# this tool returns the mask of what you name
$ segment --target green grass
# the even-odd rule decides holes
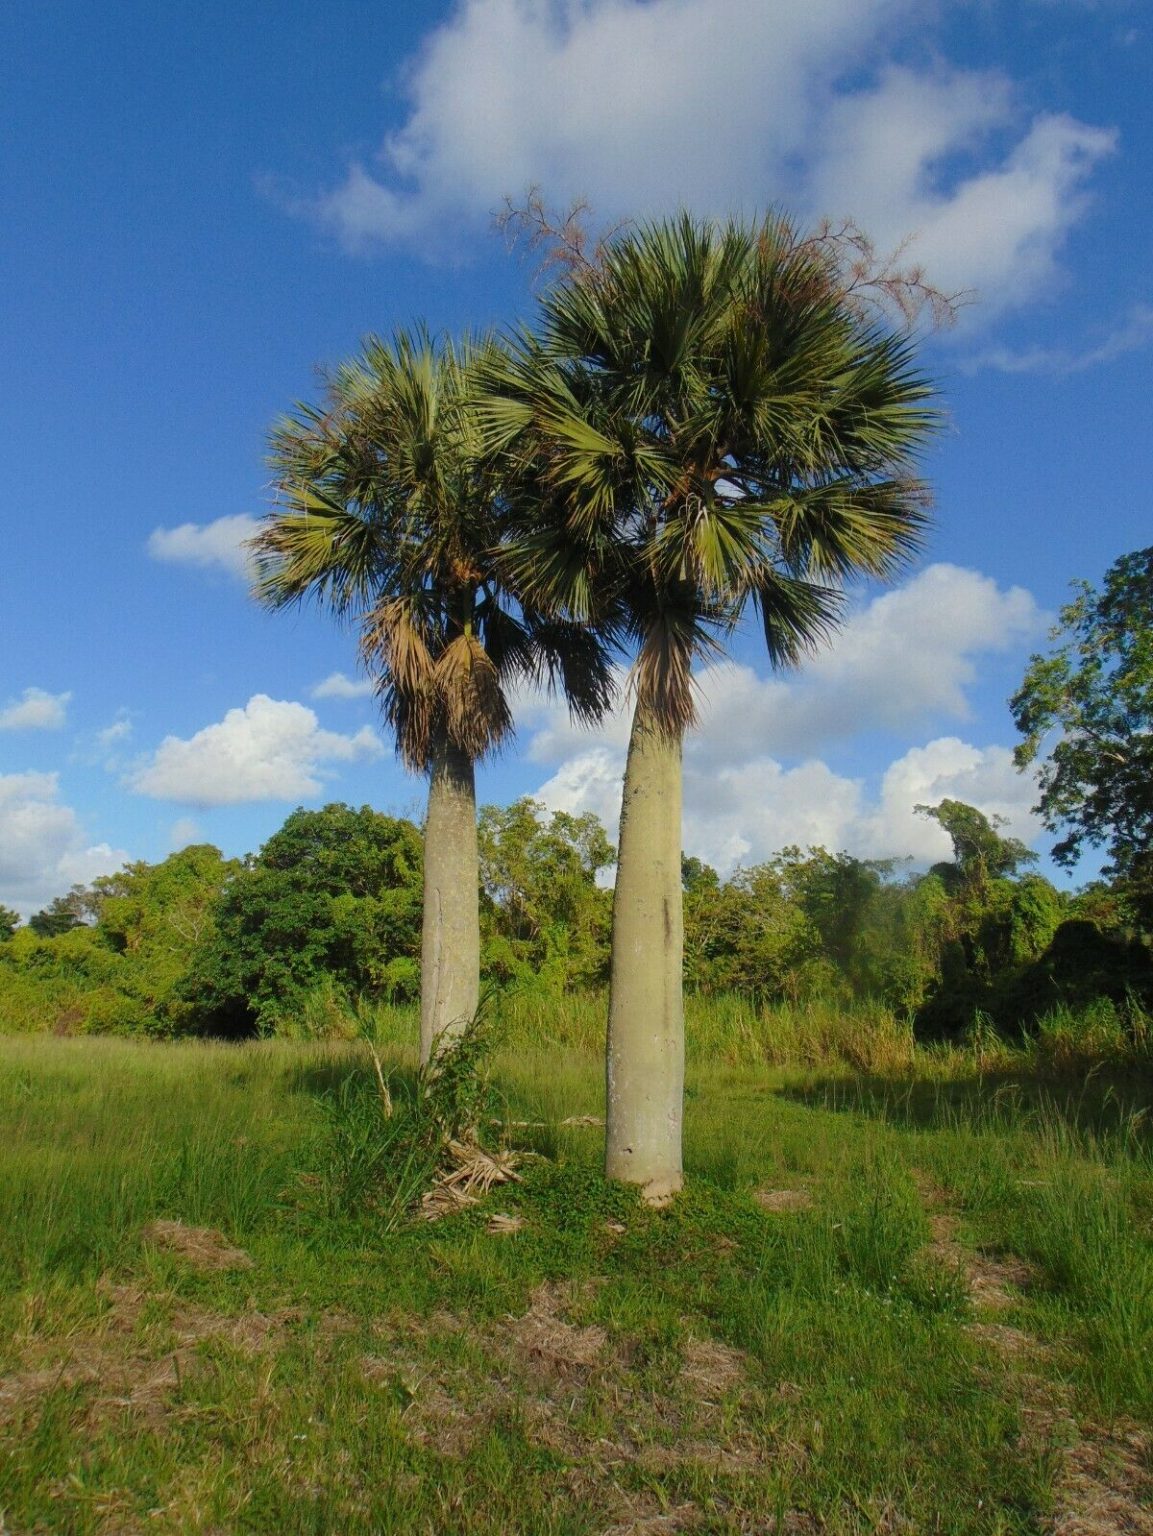
[[[10,1532],[595,1533],[618,1530],[1034,1533],[1095,1497],[1095,1476],[1126,1498],[1149,1472],[1147,1430],[1153,1418],[1153,1168],[1140,1083],[1131,1076],[1060,1078],[1017,1056],[916,1052],[881,1041],[851,1071],[830,1019],[811,1017],[801,1066],[770,1065],[785,1035],[734,1009],[698,1023],[686,1105],[686,1194],[655,1212],[599,1177],[600,1129],[563,1120],[602,1113],[603,1089],[588,1003],[556,1045],[534,1039],[526,1001],[493,1075],[509,1138],[538,1155],[480,1205],[435,1223],[388,1224],[373,1176],[350,1178],[372,1149],[375,1075],[363,1044],[142,1045],[110,1040],[0,1040],[0,1529]],[[156,1219],[215,1229],[252,1258],[251,1267],[214,1269],[147,1236]],[[412,1083],[411,1022],[400,1013],[375,1022],[398,1102]],[[995,1311],[971,1291],[969,1268],[1002,1263],[1031,1277]],[[487,1230],[494,1211],[522,1217],[523,1228],[504,1236]],[[342,1109],[362,1118],[352,1141],[333,1119]]]

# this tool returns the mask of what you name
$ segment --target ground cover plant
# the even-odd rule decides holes
[[[405,1220],[390,1220],[396,1190],[372,1175],[370,1154],[418,1086],[412,1017],[383,1011],[375,1059],[364,1042],[215,1044],[9,1038],[0,1043],[0,1486],[0,1522],[8,1532],[349,1532],[1142,1531],[1150,1528],[1153,1319],[1153,1160],[1141,1110],[1148,1083],[1132,1062],[1087,1076],[1056,1049],[1011,1052],[993,1037],[932,1052],[880,1042],[869,1056],[858,1019],[855,1071],[830,1044],[806,1066],[719,1050],[689,1056],[685,1192],[659,1212],[600,1175],[602,1081],[593,1041],[537,1042],[525,1002],[506,1013],[486,1097],[469,1105],[490,1154],[517,1149],[516,1175],[434,1222],[423,1219],[415,1187]]]

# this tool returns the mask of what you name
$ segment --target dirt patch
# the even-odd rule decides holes
[[[812,1195],[806,1188],[790,1188],[770,1189],[766,1188],[755,1191],[754,1198],[761,1208],[772,1213],[785,1213],[809,1210],[813,1208],[814,1202]]]
[[[746,1358],[741,1352],[714,1340],[690,1338],[684,1347],[680,1381],[694,1399],[716,1400],[743,1387],[747,1381]]]
[[[1079,1427],[1071,1409],[1068,1391],[1028,1369],[1029,1362],[1051,1352],[1051,1348],[1027,1332],[987,1318],[966,1324],[966,1333],[988,1345],[1015,1368],[1024,1424],[1023,1439],[1056,1448],[1061,1460],[1054,1496],[1056,1512],[1045,1528],[1053,1536],[1153,1536],[1153,1443],[1145,1432],[1135,1428],[1109,1431]],[[972,1304],[986,1314],[1009,1309],[1034,1282],[1036,1273],[1019,1256],[975,1253],[957,1242],[958,1219],[945,1208],[945,1194],[922,1177],[917,1182],[930,1215],[931,1241],[928,1248],[936,1260],[962,1275]]]
[[[247,1269],[254,1267],[254,1262],[247,1252],[230,1244],[222,1234],[214,1229],[190,1226],[178,1220],[156,1220],[147,1225],[141,1233],[145,1240],[177,1256],[195,1268],[208,1271]]]
[[[969,1249],[957,1240],[958,1222],[954,1215],[938,1210],[928,1218],[932,1237],[927,1250],[942,1267],[961,1275],[972,1304],[981,1309],[1004,1310],[1015,1305],[1021,1293],[1031,1286],[1035,1277],[1029,1265],[1015,1255],[990,1255]]]
[[[558,1286],[546,1283],[533,1292],[528,1310],[522,1317],[510,1320],[506,1326],[516,1350],[536,1367],[562,1374],[588,1370],[599,1364],[606,1344],[605,1330],[599,1326],[579,1327],[567,1321],[563,1316],[568,1298]]]
[[[16,1422],[38,1406],[43,1397],[59,1389],[90,1388],[84,1411],[93,1426],[112,1413],[128,1411],[147,1424],[158,1425],[172,1409],[181,1386],[208,1368],[201,1346],[218,1341],[249,1356],[272,1349],[302,1314],[295,1308],[271,1314],[248,1312],[236,1315],[218,1314],[188,1303],[173,1307],[174,1299],[166,1293],[155,1294],[130,1286],[103,1284],[100,1289],[110,1302],[109,1310],[94,1328],[75,1332],[67,1338],[67,1353],[60,1354],[58,1342],[32,1340],[25,1346],[19,1369],[0,1378],[0,1425]],[[169,1311],[144,1324],[145,1308],[158,1306]]]
[[[407,1433],[416,1442],[453,1457],[469,1455],[502,1415],[514,1414],[531,1440],[569,1463],[573,1478],[596,1474],[595,1500],[611,1495],[613,1467],[640,1467],[656,1474],[695,1466],[705,1473],[743,1475],[763,1467],[768,1452],[755,1434],[731,1423],[733,1402],[752,1398],[747,1357],[719,1341],[691,1336],[684,1344],[680,1367],[654,1383],[651,1372],[629,1370],[630,1350],[612,1350],[604,1327],[574,1322],[570,1310],[588,1294],[586,1288],[547,1282],[533,1291],[524,1314],[499,1321],[469,1339],[486,1358],[487,1367],[478,1371],[475,1357],[456,1364],[430,1361],[419,1339],[394,1334],[378,1353],[361,1358],[365,1378],[391,1387],[409,1400],[402,1413]],[[619,1530],[687,1530],[688,1510],[647,1505],[618,1509],[610,1502],[605,1512]],[[682,1523],[646,1526],[637,1522],[659,1520]]]
[[[992,1322],[976,1322],[965,1325],[966,1333],[991,1347],[1004,1357],[1034,1355],[1043,1351],[1039,1341],[1025,1332],[1004,1324]]]
[[[1058,1502],[1064,1506],[1049,1528],[1055,1536],[1153,1536],[1153,1476],[1149,1435],[1135,1429],[1125,1433],[1088,1434],[1067,1451]]]
[[[660,1533],[672,1533],[691,1530],[699,1524],[700,1512],[695,1505],[687,1503],[662,1511],[654,1511],[651,1499],[646,1503],[639,1498],[634,1501],[635,1507],[627,1512],[622,1511],[623,1518],[617,1520],[603,1531],[602,1536],[656,1536]]]

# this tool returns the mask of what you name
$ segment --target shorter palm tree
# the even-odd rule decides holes
[[[499,466],[481,459],[472,378],[479,362],[494,366],[494,343],[433,341],[426,333],[400,333],[389,343],[369,338],[360,356],[334,372],[322,406],[301,405],[274,428],[271,448],[279,501],[252,542],[258,563],[257,598],[274,609],[311,598],[357,626],[360,648],[403,762],[430,780],[425,838],[420,1055],[428,1061],[437,1040],[453,1037],[475,1013],[479,997],[479,941],[475,763],[498,748],[512,730],[510,689],[529,680],[561,687],[578,718],[595,720],[609,702],[612,674],[596,634],[521,602],[496,565],[503,507]]]

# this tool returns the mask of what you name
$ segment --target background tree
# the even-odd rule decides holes
[[[4,947],[5,966],[0,971],[0,1019],[16,1021],[16,1028],[46,1028],[62,1033],[96,1032],[166,1037],[195,1031],[199,1019],[181,990],[194,955],[212,930],[214,907],[228,879],[241,867],[236,861],[224,860],[216,848],[205,845],[183,849],[159,864],[131,863],[112,875],[99,877],[88,888],[74,887],[65,900],[75,921],[58,933],[46,936],[22,927]]]
[[[48,938],[63,934],[80,925],[84,920],[82,907],[83,895],[82,887],[73,887],[67,895],[55,897],[45,908],[35,913],[29,918],[28,927],[41,938]]]
[[[347,1026],[357,1000],[415,996],[418,989],[421,891],[421,838],[412,822],[333,803],[317,811],[298,809],[245,866],[231,875],[215,906],[211,931],[197,949],[181,990],[203,1031],[239,1036],[257,1033],[322,1034]]]
[[[12,909],[0,904],[0,941],[11,937],[20,923],[21,919],[19,913]]]
[[[500,468],[482,460],[471,401],[474,363],[492,351],[490,343],[454,345],[401,332],[389,344],[369,338],[360,357],[335,371],[322,407],[302,405],[273,432],[273,462],[281,505],[268,518],[253,544],[262,570],[256,594],[272,607],[312,598],[358,623],[361,649],[404,763],[428,777],[422,940],[421,1055],[427,1061],[435,1040],[459,1030],[475,1012],[479,995],[478,863],[474,764],[504,741],[512,727],[508,688],[527,678],[561,683],[576,715],[594,719],[608,698],[609,672],[593,634],[533,614],[507,590],[491,556],[500,539]]]
[[[614,850],[599,819],[592,812],[576,816],[561,811],[548,814],[543,806],[526,798],[506,808],[487,806],[481,811],[479,829],[481,882],[485,897],[483,969],[493,979],[518,981],[557,991],[601,984],[607,977],[612,893],[597,884],[597,875],[613,862]]]
[[[945,798],[936,806],[919,804],[914,807],[915,812],[938,822],[949,836],[953,846],[953,862],[938,867],[946,881],[956,889],[979,896],[992,880],[1015,876],[1023,866],[1036,863],[1037,855],[1018,839],[1001,835],[997,829],[1005,824],[1005,819],[997,816],[989,817],[978,809],[958,800]]]
[[[953,843],[953,860],[936,865],[925,881],[938,883],[944,898],[936,907],[936,974],[917,1014],[919,1026],[927,1035],[956,1034],[971,1026],[978,1011],[999,1023],[1018,1022],[1024,1004],[1019,984],[1023,970],[1044,955],[1067,910],[1067,900],[1043,876],[1028,871],[1037,856],[1018,839],[1002,835],[1003,818],[992,817],[963,802],[947,798],[934,807],[919,804],[915,810],[939,822]],[[1046,1007],[1059,1000],[1053,995],[1044,1001]]]
[[[1075,584],[1076,598],[1063,608],[1050,637],[1056,647],[1049,656],[1033,655],[1021,686],[1009,703],[1022,738],[1015,755],[1020,769],[1040,761],[1040,799],[1036,808],[1050,831],[1064,833],[1052,852],[1057,862],[1072,867],[1087,846],[1105,848],[1108,861],[1105,871],[1125,893],[1134,919],[1146,933],[1153,932],[1153,550],[1153,546],[1121,557],[1108,569],[1100,592],[1083,581]]]
[[[620,603],[634,649],[634,715],[625,776],[614,909],[607,1075],[606,1166],[609,1176],[640,1184],[654,1200],[680,1187],[683,1074],[681,764],[683,735],[695,719],[692,667],[724,640],[750,604],[757,609],[772,663],[791,664],[826,635],[836,620],[841,585],[852,576],[886,577],[914,546],[923,521],[923,493],[909,466],[933,425],[929,385],[913,368],[908,340],[863,315],[837,242],[805,241],[780,217],[752,226],[703,224],[686,217],[610,237],[590,263],[577,262],[543,300],[535,336],[524,335],[508,365],[491,370],[487,423],[492,449],[516,455],[543,494],[534,524],[522,541],[517,575],[541,606],[582,617],[604,602]]]

